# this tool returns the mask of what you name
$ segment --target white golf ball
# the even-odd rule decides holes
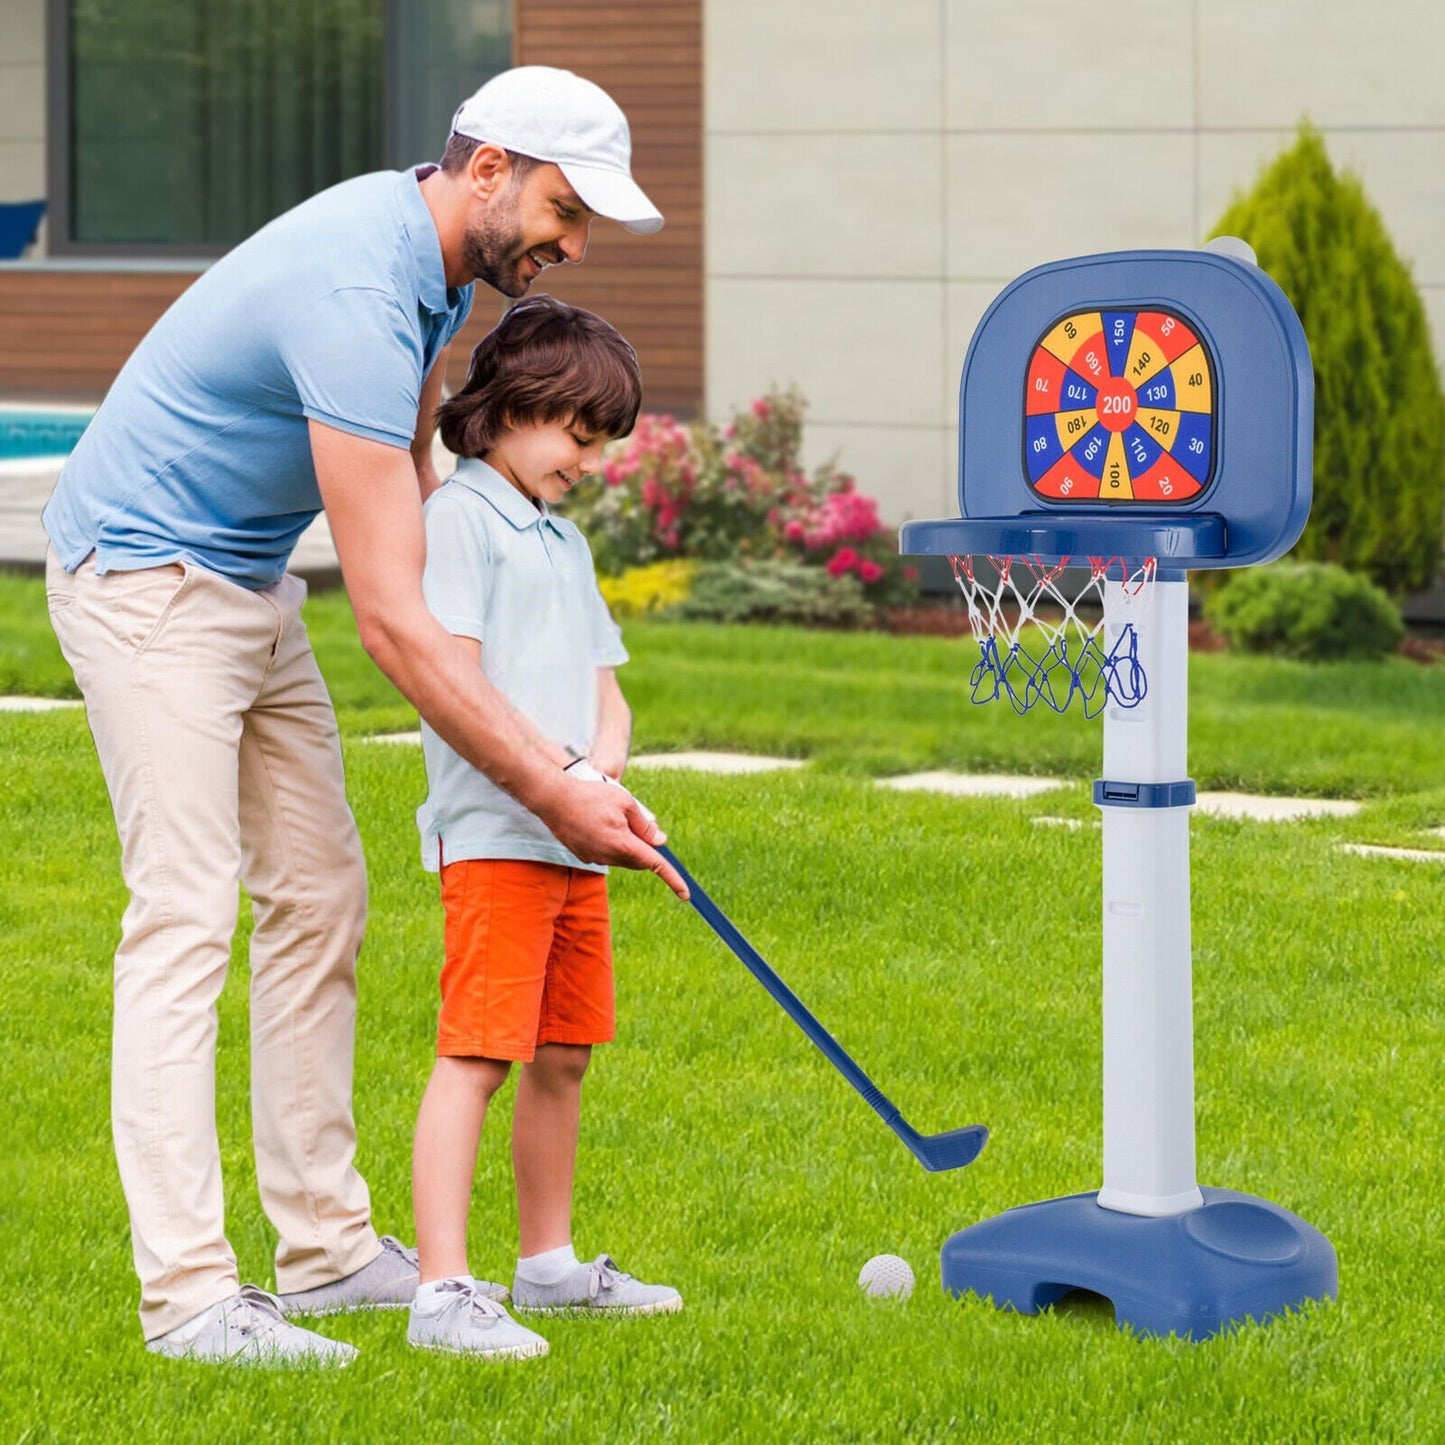
[[[911,1295],[914,1285],[914,1273],[907,1261],[894,1254],[880,1254],[869,1259],[861,1269],[858,1279],[859,1286],[870,1296],[900,1299],[906,1299]]]

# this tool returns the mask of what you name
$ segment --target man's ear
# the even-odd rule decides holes
[[[482,143],[474,150],[467,163],[466,176],[474,195],[481,199],[489,199],[505,190],[511,176],[510,159],[505,149],[492,143]]]

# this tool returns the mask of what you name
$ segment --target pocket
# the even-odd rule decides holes
[[[150,647],[163,630],[192,575],[192,569],[180,562],[136,571],[114,571],[96,579],[96,597],[116,636],[135,656]]]
[[[45,580],[47,607],[52,620],[73,606],[75,601],[75,577],[64,569],[54,550],[51,546],[47,551]]]

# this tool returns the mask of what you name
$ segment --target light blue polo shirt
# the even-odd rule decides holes
[[[628,658],[619,631],[601,597],[588,544],[575,525],[530,500],[485,462],[464,458],[449,481],[428,499],[424,511],[428,550],[423,586],[428,608],[451,633],[480,641],[482,670],[490,682],[548,739],[585,756],[597,726],[597,669],[622,665]],[[521,859],[605,872],[605,867],[581,863],[534,814],[455,753],[423,721],[421,731],[430,796],[417,813],[424,867],[437,870],[440,850],[447,862],[469,859]]]
[[[299,537],[322,508],[309,442],[308,419],[389,445],[407,448],[415,436],[422,383],[439,353],[467,319],[473,287],[448,288],[436,229],[419,189],[420,172],[370,174],[332,187],[277,218],[215,263],[168,309],[132,354],[70,456],[45,511],[44,524],[64,568],[73,571],[94,551],[97,571],[132,570],[186,560],[254,589],[277,582]]]

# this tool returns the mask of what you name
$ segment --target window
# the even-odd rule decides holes
[[[388,0],[385,50],[387,66],[387,151],[390,165],[400,167],[440,156],[456,107],[488,79],[512,65],[512,0]]]
[[[440,154],[451,114],[461,98],[510,62],[510,4],[494,0],[183,0],[51,0],[49,35],[51,250],[62,255],[217,255],[299,201],[344,179],[389,165],[411,164]]]

